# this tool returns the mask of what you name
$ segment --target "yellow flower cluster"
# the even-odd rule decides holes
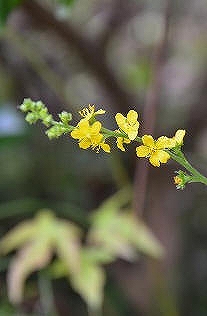
[[[100,121],[91,122],[95,117],[95,116],[100,114],[104,114],[106,112],[103,110],[99,110],[95,112],[95,106],[88,105],[90,106],[87,108],[85,108],[81,111],[78,113],[83,117],[71,133],[71,137],[79,140],[79,147],[83,149],[87,149],[90,147],[98,152],[99,152],[100,148],[104,150],[105,152],[109,153],[110,151],[110,147],[109,145],[105,143],[104,135],[101,133],[101,129],[102,125]]]
[[[95,118],[99,115],[103,115],[106,111],[102,109],[96,111],[95,106],[90,104],[79,112],[81,118],[76,126],[71,125],[72,118],[72,114],[65,111],[58,114],[59,119],[55,120],[46,107],[40,100],[36,102],[26,98],[20,106],[20,110],[26,114],[25,120],[30,124],[33,124],[40,120],[47,128],[46,133],[49,139],[57,138],[63,135],[70,134],[72,138],[78,140],[79,147],[83,149],[91,148],[97,152],[101,149],[107,153],[111,151],[110,145],[105,141],[111,138],[115,138],[117,146],[121,151],[125,151],[125,145],[129,144],[133,141],[139,144],[136,148],[136,155],[141,158],[147,158],[153,166],[158,167],[163,163],[166,163],[171,158],[185,168],[189,173],[179,170],[174,178],[174,181],[178,189],[183,189],[187,183],[200,182],[207,185],[207,178],[195,169],[187,160],[181,149],[181,148],[185,134],[185,130],[180,129],[176,131],[175,135],[170,138],[166,136],[162,136],[155,140],[152,135],[138,135],[139,126],[138,113],[134,110],[130,110],[125,116],[121,113],[117,113],[115,116],[115,120],[119,128],[115,130],[110,130],[102,126],[102,123]]]
[[[178,130],[172,138],[168,138],[167,136],[161,136],[155,141],[151,135],[145,135],[140,138],[138,135],[139,124],[138,119],[138,113],[133,110],[129,111],[126,116],[120,113],[116,113],[115,119],[119,129],[114,132],[102,128],[101,122],[97,121],[95,116],[104,114],[106,111],[101,109],[95,112],[95,105],[90,105],[79,112],[82,118],[80,121],[70,134],[74,139],[78,139],[80,148],[85,149],[91,148],[96,149],[97,153],[101,149],[108,153],[110,152],[110,148],[109,144],[105,143],[106,138],[112,136],[116,137],[117,146],[121,151],[125,151],[124,144],[128,144],[132,141],[136,141],[141,142],[141,145],[136,148],[136,153],[138,157],[143,158],[141,157],[149,158],[150,163],[155,167],[159,167],[161,163],[166,163],[170,159],[170,155],[167,151],[175,147],[183,145],[183,139],[185,135],[185,130]],[[108,135],[107,132],[111,132]]]
[[[168,149],[175,148],[174,147],[182,145],[185,132],[184,130],[178,130],[175,135],[174,137],[170,138],[163,136],[160,137],[156,140],[155,141],[151,135],[144,135],[142,138],[143,145],[140,146],[136,148],[136,153],[138,157],[145,157],[149,158],[150,163],[154,166],[159,167],[161,162],[162,163],[166,163],[170,158],[170,154],[164,150]]]

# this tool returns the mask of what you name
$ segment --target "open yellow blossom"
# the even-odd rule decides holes
[[[88,120],[81,120],[71,133],[71,137],[79,140],[79,147],[83,149],[87,149],[91,146],[93,150],[94,149],[98,146],[98,148],[102,148],[105,152],[110,152],[110,148],[109,145],[104,143],[104,138],[102,134],[100,133],[101,127],[101,122],[97,121],[91,125],[90,125]]]
[[[79,110],[79,114],[83,117],[84,120],[88,120],[88,122],[91,118],[96,116],[97,115],[105,114],[106,111],[101,109],[100,109],[97,111],[95,111],[95,105],[90,105],[89,103],[88,108],[85,108],[80,111]]]
[[[127,134],[127,135],[130,140],[134,140],[136,137],[138,133],[139,123],[137,120],[138,118],[138,114],[136,111],[132,110],[130,110],[127,115],[126,117],[119,113],[116,114],[115,119],[120,130]]]
[[[175,134],[176,135],[171,138],[169,138],[169,147],[167,148],[171,148],[182,145],[183,143],[183,139],[185,135],[186,131],[184,130],[177,130]]]
[[[143,145],[137,147],[136,149],[136,153],[138,157],[147,157],[152,165],[156,167],[160,167],[160,163],[165,163],[170,159],[170,155],[163,149],[169,148],[169,138],[165,136],[161,136],[156,140],[155,141],[151,135],[144,135],[142,138]]]
[[[125,149],[123,145],[124,144],[129,144],[131,142],[130,139],[129,139],[122,137],[117,137],[117,146],[121,151],[125,151]]]

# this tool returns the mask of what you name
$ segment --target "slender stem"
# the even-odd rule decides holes
[[[114,138],[120,137],[129,139],[128,135],[125,133],[121,131],[113,131],[106,128],[103,128],[102,126],[101,130],[103,133],[109,136],[116,137]],[[138,135],[135,139],[135,141],[139,142],[143,142],[142,141],[141,137],[138,137]]]
[[[170,151],[167,152],[170,154],[171,158],[177,162],[181,165],[192,174],[193,178],[191,182],[199,182],[204,184],[207,185],[207,178],[204,176],[191,165],[188,161],[184,155],[180,150],[179,155],[177,155],[174,153]]]
[[[58,316],[58,314],[55,305],[54,299],[52,286],[50,278],[49,278],[45,272],[46,271],[41,271],[38,276],[38,280],[40,295],[40,299],[43,311],[46,316]]]

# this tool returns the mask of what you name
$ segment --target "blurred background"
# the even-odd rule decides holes
[[[0,36],[0,230],[1,237],[12,227],[26,218],[30,218],[42,207],[52,208],[57,215],[72,220],[85,229],[87,225],[87,215],[107,197],[128,183],[133,183],[134,208],[136,212],[147,224],[166,249],[165,259],[158,263],[142,255],[136,264],[120,260],[107,267],[108,278],[106,288],[104,307],[104,315],[113,316],[125,315],[176,316],[207,316],[207,214],[206,210],[207,192],[205,187],[198,184],[190,185],[183,191],[177,191],[173,182],[174,170],[179,167],[172,161],[160,168],[152,168],[146,160],[137,160],[132,145],[124,155],[115,148],[110,155],[80,150],[75,141],[68,137],[50,141],[45,135],[42,126],[29,126],[24,120],[24,116],[18,109],[24,98],[43,101],[55,116],[62,110],[71,111],[78,120],[78,111],[89,103],[106,110],[105,123],[108,128],[116,128],[113,117],[118,112],[125,114],[132,108],[139,112],[142,130],[155,136],[166,135],[173,136],[177,128],[186,129],[184,152],[196,168],[207,174],[207,8],[205,0],[164,1],[160,0],[42,0],[10,1],[0,0],[1,27]],[[8,303],[6,286],[6,273],[10,257],[0,257],[0,315],[44,315],[39,304],[41,293],[32,289],[36,283],[36,275],[32,276],[29,290],[36,295],[27,295],[22,305],[17,308]],[[59,315],[87,316],[84,303],[70,287],[67,281],[61,279],[53,284],[55,302]]]

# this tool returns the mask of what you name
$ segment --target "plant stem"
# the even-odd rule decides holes
[[[117,138],[118,137],[126,138],[129,139],[128,135],[125,133],[121,131],[113,131],[106,128],[103,128],[102,126],[101,130],[103,133],[109,136]],[[134,140],[138,142],[142,142],[142,141],[141,137],[139,137],[137,136]]]
[[[204,184],[207,185],[207,178],[204,176],[191,165],[188,161],[184,155],[181,151],[179,151],[179,155],[177,155],[174,153],[170,151],[168,151],[168,152],[173,160],[174,160],[184,167],[184,168],[190,172],[193,177],[192,181],[190,182],[199,182]]]
[[[58,316],[58,314],[56,310],[53,294],[53,291],[51,281],[45,271],[40,271],[38,275],[39,293],[40,291],[40,299],[44,315],[49,316]]]

